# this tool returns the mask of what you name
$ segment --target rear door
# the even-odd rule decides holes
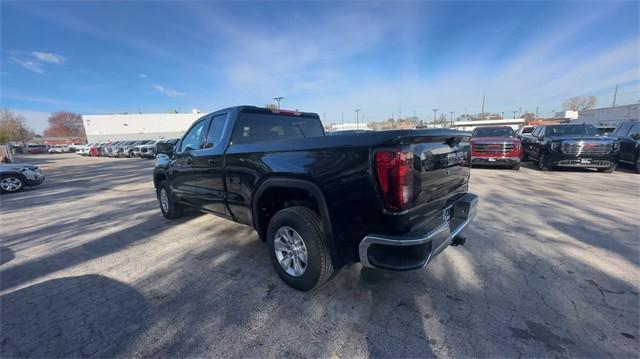
[[[194,163],[198,157],[203,155],[203,150],[204,141],[211,117],[204,117],[194,123],[184,136],[172,158],[168,175],[170,179],[172,190],[178,199],[198,207],[197,195],[196,197],[197,173],[194,168]]]
[[[204,144],[204,148],[198,156],[194,157],[193,167],[197,175],[197,186],[196,190],[199,204],[200,207],[206,210],[222,216],[229,217],[230,213],[227,209],[225,192],[224,173],[224,152],[228,141],[223,141],[223,136],[228,123],[228,113],[214,115],[211,119]]]

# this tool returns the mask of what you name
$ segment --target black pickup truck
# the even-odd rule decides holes
[[[400,130],[327,137],[316,113],[267,109],[249,106],[239,106],[225,109],[206,115],[194,122],[177,145],[159,143],[153,178],[161,210],[165,218],[174,219],[187,206],[253,227],[267,246],[275,271],[289,285],[300,290],[308,290],[328,280],[334,271],[348,263],[360,261],[364,267],[401,271],[422,268],[449,245],[464,244],[464,238],[457,236],[476,214],[477,196],[467,192],[470,172],[468,165],[468,133],[448,130]]]
[[[545,171],[557,167],[567,167],[594,168],[601,172],[612,173],[618,165],[620,145],[619,141],[611,138],[600,136],[598,131],[594,126],[586,124],[556,124],[536,127],[530,135],[523,135],[521,141],[527,157],[536,161],[539,170]]]

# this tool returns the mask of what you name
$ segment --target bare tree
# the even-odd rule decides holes
[[[576,96],[568,99],[564,101],[563,106],[566,110],[576,111],[580,111],[587,110],[592,108],[596,106],[597,101],[596,97],[592,96]]]
[[[3,108],[4,109],[0,109],[0,143],[17,142],[21,142],[26,149],[26,142],[34,137],[34,132],[26,126],[26,120],[22,115],[16,114],[11,110]]]
[[[49,117],[49,127],[44,132],[44,136],[61,137],[75,137],[86,138],[86,135],[81,115],[66,111],[61,111],[51,114]]]

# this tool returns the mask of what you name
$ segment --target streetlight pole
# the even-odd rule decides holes
[[[356,130],[359,129],[359,115],[360,109],[357,109],[353,111],[357,112],[356,113]]]
[[[450,112],[450,118],[452,128],[453,126],[453,117],[454,111],[450,111],[449,114]]]
[[[278,109],[280,109],[281,100],[282,100],[285,98],[281,96],[278,97],[274,97],[273,99],[277,102]]]
[[[517,111],[515,110],[511,111],[513,112],[513,119],[517,118],[516,117],[516,115]]]
[[[438,109],[436,107],[435,109],[433,109],[434,114],[433,125],[435,129],[436,121],[436,117]]]

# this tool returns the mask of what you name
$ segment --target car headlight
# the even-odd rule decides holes
[[[615,152],[619,151],[620,147],[620,143],[618,142],[613,142],[612,151]]]
[[[553,142],[550,144],[550,148],[555,151],[560,151],[561,146],[561,142]]]

